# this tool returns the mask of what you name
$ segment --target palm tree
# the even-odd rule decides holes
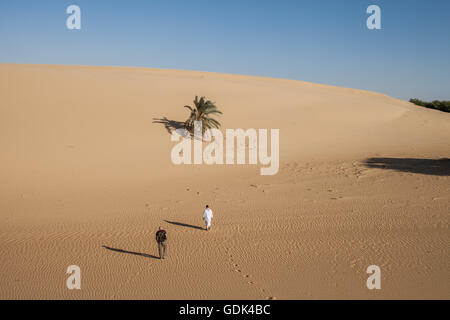
[[[214,102],[207,100],[204,96],[199,99],[197,95],[193,102],[195,107],[193,107],[186,105],[185,108],[187,108],[191,111],[189,118],[185,122],[185,129],[192,133],[193,133],[194,129],[194,121],[202,121],[202,129],[203,133],[207,130],[213,128],[219,128],[221,124],[215,119],[210,116],[217,114],[220,115],[223,113],[217,109]]]

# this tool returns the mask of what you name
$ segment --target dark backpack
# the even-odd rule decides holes
[[[156,241],[159,242],[164,242],[166,239],[166,231],[164,230],[159,230],[158,232],[157,230],[156,237]]]

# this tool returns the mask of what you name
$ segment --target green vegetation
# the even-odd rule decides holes
[[[418,99],[410,99],[409,102],[413,103],[420,106],[428,108],[433,109],[439,110],[445,112],[450,112],[450,101],[441,101],[435,100],[431,102],[425,102]]]
[[[185,129],[192,133],[194,129],[194,121],[202,121],[202,128],[203,134],[207,129],[214,128],[219,128],[221,124],[215,119],[210,116],[219,114],[223,113],[217,109],[214,102],[207,100],[204,96],[199,99],[196,95],[194,102],[194,107],[186,105],[185,107],[189,109],[191,113],[188,119],[184,122]]]

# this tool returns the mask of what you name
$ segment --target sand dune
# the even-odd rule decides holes
[[[450,150],[450,115],[371,92],[288,80],[200,72],[129,68],[24,65],[0,64],[0,251],[0,299],[7,299],[285,299],[332,298],[387,299],[426,298],[449,299],[449,274]],[[276,176],[260,176],[259,165],[174,165],[169,158],[173,143],[166,127],[153,119],[168,119],[172,124],[187,119],[185,104],[191,104],[194,95],[203,95],[215,101],[224,114],[221,118],[222,128],[280,128],[280,170]],[[169,236],[168,260],[158,260],[154,234],[159,225],[165,226]],[[381,266],[382,290],[367,290],[365,269],[372,264]],[[82,290],[68,290],[65,285],[68,265],[79,265],[82,272]],[[212,231],[202,231],[201,213],[205,204],[210,204],[215,214]]]

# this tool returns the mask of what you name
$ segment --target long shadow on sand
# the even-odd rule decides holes
[[[170,224],[176,225],[179,226],[187,227],[200,230],[204,230],[204,228],[197,226],[184,223],[177,222],[165,220],[164,221]]]
[[[450,176],[450,159],[446,158],[440,159],[426,159],[404,158],[369,158],[365,160],[364,165],[370,168],[375,168],[393,170],[403,172],[415,173],[431,175],[446,176]]]
[[[168,132],[170,134],[177,129],[182,128],[184,128],[184,122],[177,121],[175,120],[170,120],[165,117],[163,118],[153,118],[153,119],[152,123],[163,124],[165,128]]]
[[[113,248],[106,246],[101,246],[104,248],[108,250],[109,250],[117,252],[129,254],[142,256],[144,257],[157,259],[159,260],[160,258],[155,256],[143,253],[127,251],[122,249]]]

